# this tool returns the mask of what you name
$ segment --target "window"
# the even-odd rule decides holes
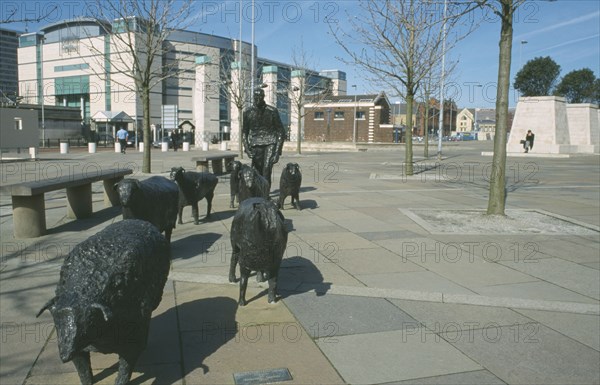
[[[314,114],[314,120],[324,120],[324,112],[320,111],[316,111]]]
[[[360,120],[364,120],[365,118],[365,112],[363,111],[357,111],[356,114],[356,119]]]
[[[77,70],[89,69],[89,64],[85,63],[81,63],[83,64],[76,64],[60,66],[55,66],[54,69],[55,72],[59,72]]]
[[[14,124],[15,130],[16,130],[20,131],[24,129],[23,128],[22,118],[16,117],[14,118],[15,126]]]
[[[344,111],[335,111],[334,115],[334,119],[344,119]]]

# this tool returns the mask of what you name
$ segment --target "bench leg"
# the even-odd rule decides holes
[[[114,190],[113,186],[117,183],[123,179],[123,177],[117,177],[115,178],[107,179],[103,180],[104,192],[104,207],[110,207],[119,206],[120,204],[118,192]]]
[[[19,239],[24,238],[35,238],[46,234],[45,206],[44,195],[43,193],[38,195],[30,196],[12,196],[13,215],[14,237]]]
[[[236,159],[234,158],[226,158],[224,159],[225,171],[226,173],[230,173],[232,170],[232,162]]]
[[[208,161],[197,161],[196,164],[196,170],[199,172],[208,172]]]
[[[92,194],[91,183],[80,186],[67,188],[67,217],[71,219],[77,219],[89,217],[93,214],[92,203]]]
[[[222,174],[223,172],[223,160],[221,159],[214,159],[216,160],[212,160],[212,166],[213,174],[218,175]]]

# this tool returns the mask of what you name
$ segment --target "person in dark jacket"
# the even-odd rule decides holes
[[[526,153],[528,153],[529,149],[532,149],[533,147],[535,135],[533,134],[531,130],[528,130],[524,141],[523,142],[522,141],[525,152]]]

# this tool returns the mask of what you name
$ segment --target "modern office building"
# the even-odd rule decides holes
[[[2,28],[0,28],[0,104],[6,105],[15,103],[16,101],[18,86],[18,70],[17,51],[20,32]]]
[[[45,104],[77,107],[81,110],[82,136],[90,131],[115,131],[121,125],[126,125],[129,131],[141,131],[143,111],[140,95],[136,93],[132,77],[132,54],[123,48],[117,35],[144,29],[144,20],[133,17],[106,22],[83,18],[63,21],[46,26],[37,32],[25,34],[19,37],[18,59],[19,91],[24,103],[40,104],[43,98]],[[203,132],[201,140],[214,137],[223,138],[224,132],[237,132],[237,120],[228,90],[239,61],[237,40],[192,31],[172,30],[154,61],[158,71],[168,69],[176,74],[159,82],[150,91],[150,124],[155,130],[155,138],[177,127]],[[273,98],[267,102],[278,107],[285,126],[292,127],[294,119],[290,99],[294,76],[304,76],[311,89],[306,93],[330,90],[335,82],[336,92],[345,92],[345,82],[336,81],[334,77],[345,79],[345,73],[338,71],[329,71],[324,75],[316,71],[298,72],[292,65],[271,61],[265,58],[258,58],[256,46],[243,41],[241,45],[242,68],[251,68],[251,49],[255,50],[256,86],[270,87]],[[112,121],[106,116],[129,116],[131,120]]]

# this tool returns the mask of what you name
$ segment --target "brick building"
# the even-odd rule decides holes
[[[325,142],[333,141],[344,142],[353,142],[353,133],[356,135],[355,142],[360,143],[385,142],[390,143],[394,140],[393,126],[390,121],[390,103],[385,93],[366,95],[357,95],[329,96],[318,102],[309,102],[305,104],[304,132],[306,141]]]

